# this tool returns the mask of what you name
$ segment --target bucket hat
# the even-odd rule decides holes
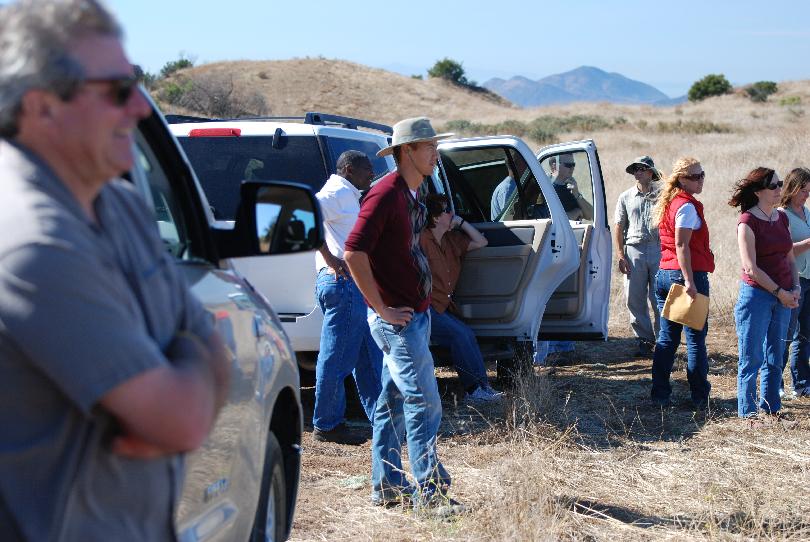
[[[635,169],[640,166],[641,167],[650,169],[653,171],[655,179],[653,180],[659,180],[661,177],[660,173],[655,166],[653,159],[649,156],[642,156],[637,158],[631,163],[626,167],[626,172],[631,175],[635,173]]]
[[[402,120],[396,123],[393,128],[393,133],[391,145],[380,150],[376,155],[382,157],[391,154],[394,148],[401,145],[426,141],[435,141],[453,136],[453,133],[447,133],[437,134],[431,125],[429,119],[425,117],[416,117]]]

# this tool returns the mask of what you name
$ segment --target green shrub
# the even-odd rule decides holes
[[[745,88],[746,93],[753,102],[766,102],[769,95],[776,93],[778,89],[777,83],[770,81],[759,81]]]
[[[181,53],[180,57],[177,60],[166,62],[160,72],[160,78],[165,78],[182,69],[193,67],[193,61]]]
[[[801,96],[787,96],[780,99],[779,104],[781,106],[796,106],[801,104]]]
[[[428,76],[435,78],[443,78],[453,83],[465,86],[471,84],[467,79],[465,75],[465,72],[461,63],[446,57],[445,58],[437,61],[428,71]]]
[[[688,121],[679,120],[674,122],[659,121],[656,126],[657,131],[663,133],[707,134],[712,133],[732,133],[731,127],[727,125],[715,123],[703,120],[686,120]]]
[[[723,74],[709,74],[693,84],[689,90],[688,95],[688,99],[693,102],[700,101],[708,97],[722,95],[730,92],[732,88],[730,84]]]
[[[174,81],[169,81],[162,85],[158,91],[158,95],[159,99],[170,104],[176,105],[181,103],[186,95],[193,87],[193,83],[189,78],[184,80]]]
[[[418,80],[423,80],[423,76],[420,74],[414,74],[410,76],[412,77],[410,78]]]

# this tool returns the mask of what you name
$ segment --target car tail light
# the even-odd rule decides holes
[[[237,128],[199,128],[193,129],[189,132],[189,137],[237,137],[241,135],[241,129]]]

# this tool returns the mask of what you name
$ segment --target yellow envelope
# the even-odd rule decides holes
[[[702,330],[705,325],[708,316],[709,304],[709,297],[698,292],[693,300],[686,292],[686,288],[682,284],[673,283],[669,292],[662,312],[662,316],[667,319],[687,326],[696,330]]]

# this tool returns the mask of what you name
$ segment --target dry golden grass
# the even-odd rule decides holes
[[[785,82],[766,104],[755,104],[739,94],[668,108],[603,104],[580,104],[527,110],[507,107],[437,81],[420,81],[342,61],[301,59],[281,62],[244,62],[203,66],[197,70],[228,70],[236,82],[263,92],[274,115],[292,115],[311,110],[350,115],[388,123],[414,115],[430,115],[437,126],[458,119],[490,124],[512,119],[527,122],[541,115],[597,115],[611,121],[623,116],[624,125],[600,132],[559,134],[559,140],[593,138],[598,145],[611,215],[617,195],[634,181],[623,169],[636,155],[650,154],[665,173],[676,158],[687,154],[699,158],[708,174],[702,196],[718,266],[712,278],[712,305],[708,340],[712,401],[709,413],[694,413],[685,401],[688,395],[682,357],[673,371],[675,408],[663,411],[649,403],[650,359],[633,359],[633,347],[619,278],[614,272],[609,342],[579,344],[572,360],[550,377],[526,376],[502,407],[476,409],[453,403],[454,374],[440,370],[440,383],[446,398],[439,454],[454,478],[453,494],[473,508],[469,514],[448,522],[429,521],[399,509],[380,509],[369,504],[370,449],[317,443],[305,434],[301,488],[292,540],[600,540],[810,540],[810,400],[787,401],[783,408],[797,423],[790,428],[777,424],[753,430],[736,418],[736,339],[730,314],[736,296],[739,268],[735,236],[736,212],[726,205],[733,182],[758,164],[773,167],[783,176],[792,167],[808,164],[810,153],[806,109],[810,103],[810,82]],[[711,122],[731,127],[731,133],[690,134],[662,133],[655,129],[659,122],[680,122]],[[800,104],[779,106],[781,98],[799,96]]]

